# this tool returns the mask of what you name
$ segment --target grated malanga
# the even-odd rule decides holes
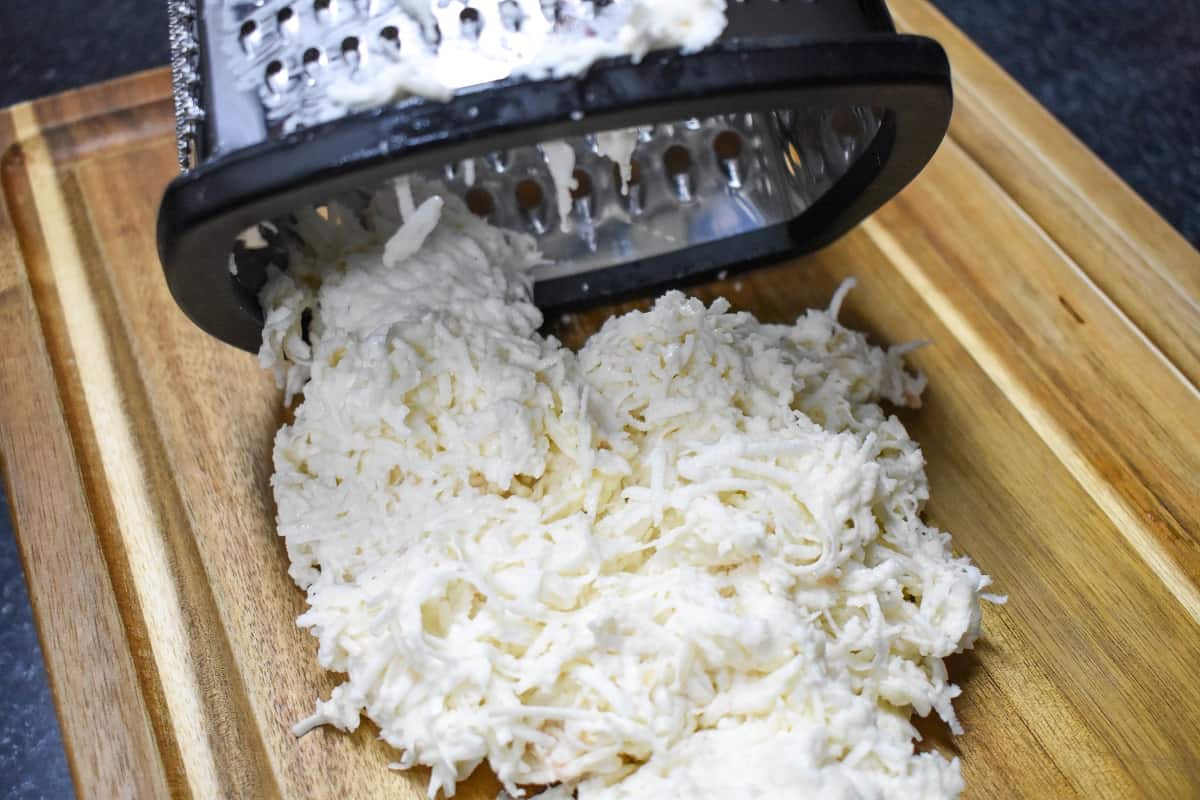
[[[302,220],[311,250],[293,252],[291,273],[275,273],[261,296],[268,315],[261,357],[291,395],[304,392],[293,423],[280,429],[274,451],[278,526],[310,608],[298,621],[319,639],[319,662],[347,678],[295,732],[326,724],[352,731],[366,715],[400,754],[396,767],[430,766],[430,797],[488,763],[514,797],[523,786],[561,784],[545,796],[581,798],[951,797],[963,789],[958,764],[935,753],[914,753],[910,714],[936,712],[957,730],[943,657],[971,646],[979,631],[981,593],[990,581],[968,559],[952,555],[949,536],[920,520],[927,489],[920,448],[879,402],[916,406],[924,380],[904,371],[900,349],[882,350],[836,322],[840,291],[829,311],[810,310],[792,325],[764,325],[720,299],[710,306],[671,291],[649,310],[610,319],[577,354],[537,332],[542,316],[529,300],[527,269],[539,259],[531,239],[491,227],[425,186],[376,199],[367,231],[342,208]]]

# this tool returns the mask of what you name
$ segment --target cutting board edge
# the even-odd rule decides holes
[[[12,522],[72,780],[79,797],[162,796],[171,784],[156,740],[108,564],[96,533],[79,464],[36,303],[5,191],[0,197],[0,253],[6,263],[0,264],[0,313],[10,333],[2,356],[6,369],[0,370],[5,380],[18,376],[19,385],[0,392],[0,415],[7,421],[0,429],[0,453]],[[37,132],[30,127],[37,105],[25,102],[0,112],[0,170],[12,159],[25,157],[18,148]],[[48,469],[27,469],[22,455],[31,444],[45,450]],[[102,734],[115,716],[127,734],[110,741]],[[99,629],[90,633],[78,624],[80,613],[94,615]],[[111,713],[94,707],[97,697],[106,697],[115,710]],[[103,665],[81,681],[80,665]],[[74,557],[62,570],[58,554],[68,552]]]

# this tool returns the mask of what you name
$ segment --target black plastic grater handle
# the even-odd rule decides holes
[[[594,132],[720,114],[792,108],[862,105],[885,109],[879,130],[865,152],[830,190],[795,218],[733,237],[597,270],[543,281],[535,287],[535,302],[548,309],[613,299],[817,249],[838,237],[893,196],[923,168],[947,132],[952,104],[949,66],[942,48],[933,40],[878,31],[892,26],[882,2],[829,2],[844,18],[849,10],[857,13],[863,33],[834,39],[729,32],[714,46],[697,54],[654,53],[634,65],[627,58],[598,63],[582,76],[546,81],[512,80],[462,92],[445,104],[414,99],[399,104],[349,116],[210,159],[172,183],[164,196],[158,223],[159,252],[173,297],[198,326],[247,351],[258,349],[262,316],[254,292],[229,275],[228,259],[235,237],[249,226],[354,188],[493,151]]]

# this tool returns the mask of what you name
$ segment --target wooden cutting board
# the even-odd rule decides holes
[[[927,170],[904,194],[840,242],[814,257],[704,289],[773,320],[790,320],[808,305],[823,304],[846,275],[861,281],[845,307],[845,319],[885,342],[932,339],[913,359],[931,380],[926,406],[903,417],[925,449],[932,486],[928,515],[992,576],[1010,603],[986,611],[986,636],[974,652],[951,661],[965,692],[957,704],[967,733],[952,739],[939,724],[922,724],[929,744],[961,757],[971,797],[1196,797],[1200,774],[1200,255],[931,7],[920,0],[892,0],[902,27],[939,37],[952,56],[958,102],[951,135]],[[293,625],[304,597],[287,579],[268,486],[271,439],[281,419],[280,398],[253,358],[209,339],[186,321],[165,292],[153,246],[154,217],[160,192],[175,171],[167,73],[159,71],[10,109],[0,116],[0,454],[71,767],[82,797],[422,797],[424,778],[388,772],[389,753],[365,724],[355,736],[321,730],[297,742],[287,729],[336,683],[316,666],[314,640]],[[604,310],[582,317],[563,335],[577,342],[603,318]],[[493,797],[496,785],[481,774],[459,796]]]

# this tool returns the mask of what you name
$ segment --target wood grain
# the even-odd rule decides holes
[[[926,0],[890,0],[889,4],[899,27],[937,37],[949,54],[954,72],[955,110],[951,133],[955,140],[1047,234],[1196,386],[1200,382],[1200,278],[1194,249],[1096,156]]]
[[[931,378],[925,408],[903,418],[925,449],[932,489],[929,513],[1011,596],[1008,605],[988,609],[980,648],[951,662],[965,692],[958,704],[967,733],[958,738],[924,721],[925,744],[962,758],[970,797],[1191,797],[1200,781],[1200,590],[1200,460],[1199,255],[922,0],[892,0],[900,24],[939,37],[951,52],[958,101],[950,138],[925,173],[901,197],[843,240],[814,257],[698,289],[779,322],[826,301],[840,280],[853,274],[861,283],[844,308],[845,319],[883,341],[934,340],[912,358]],[[296,741],[287,729],[337,682],[316,666],[314,641],[293,625],[305,599],[286,577],[287,559],[275,534],[268,482],[271,440],[281,420],[279,397],[253,358],[212,341],[188,323],[168,298],[154,252],[153,223],[159,193],[175,171],[166,73],[156,72],[0,113],[4,195],[0,196],[0,319],[10,334],[0,345],[0,446],[22,552],[76,783],[82,797],[423,797],[424,776],[390,772],[390,754],[366,723],[353,736],[322,730]],[[613,309],[600,309],[558,325],[564,340],[579,342]],[[494,798],[495,781],[480,773],[459,795]]]
[[[5,191],[0,197],[0,322],[7,334],[0,355],[0,451],[20,552],[29,580],[30,595],[73,780],[99,797],[157,797],[167,793],[167,778],[137,677],[132,649],[136,647],[124,626],[108,568],[87,501],[57,379],[49,359],[25,262],[43,249],[40,228],[29,228],[19,240],[10,218],[30,199],[24,177],[24,151],[17,142],[29,139],[30,131],[18,129],[11,113],[0,117],[0,173]]]

